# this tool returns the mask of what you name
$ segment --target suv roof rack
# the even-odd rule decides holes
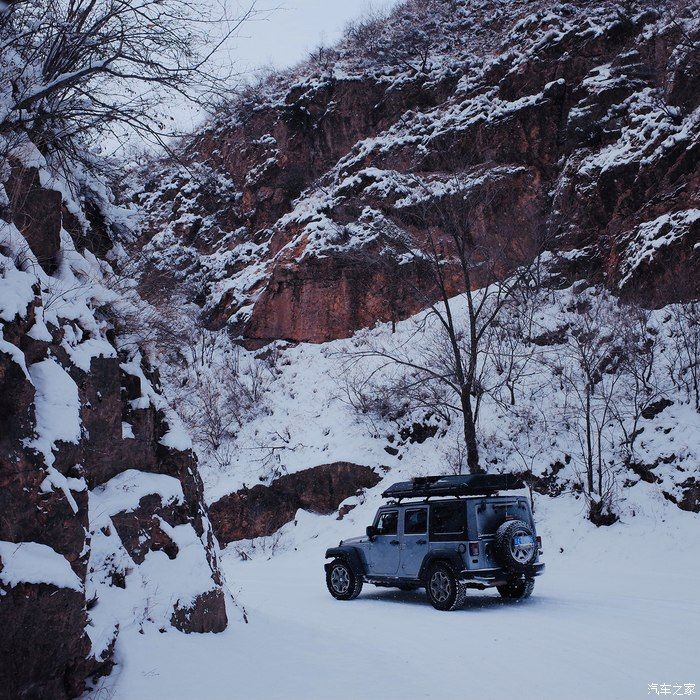
[[[382,497],[400,499],[415,497],[452,496],[465,496],[492,495],[499,491],[520,489],[525,487],[524,481],[513,474],[471,474],[469,475],[437,476],[416,477],[410,481],[396,483],[389,487],[382,493]]]

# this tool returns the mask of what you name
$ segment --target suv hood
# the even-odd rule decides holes
[[[344,539],[341,541],[342,545],[351,544],[356,544],[368,541],[366,536],[358,536],[360,537],[355,537]]]

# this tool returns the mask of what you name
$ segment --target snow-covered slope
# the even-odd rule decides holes
[[[301,511],[277,537],[230,544],[223,552],[223,567],[239,601],[246,607],[248,624],[214,637],[194,639],[148,631],[142,636],[130,631],[114,673],[100,685],[119,699],[145,696],[187,698],[205,686],[210,699],[227,698],[239,692],[249,698],[284,698],[320,700],[334,693],[367,699],[419,697],[463,698],[467,693],[497,700],[515,695],[525,698],[636,698],[647,694],[648,684],[696,684],[700,615],[694,584],[700,574],[699,514],[682,511],[664,497],[660,488],[641,481],[626,492],[625,511],[620,522],[602,529],[585,520],[585,504],[571,492],[555,498],[534,493],[535,518],[544,542],[546,573],[538,579],[532,599],[511,605],[492,592],[471,592],[461,612],[439,614],[428,604],[423,591],[409,593],[366,586],[358,599],[344,603],[333,600],[325,589],[323,566],[325,548],[364,531],[381,500],[379,494],[388,481],[423,470],[434,470],[439,450],[431,443],[403,467],[390,471],[387,481],[366,493],[358,506],[341,519]]]
[[[162,368],[165,395],[192,427],[208,504],[214,504],[228,494],[317,466],[339,462],[372,466],[381,478],[389,480],[460,469],[461,422],[443,388],[435,387],[431,405],[401,392],[422,373],[386,361],[392,356],[420,366],[439,341],[439,323],[433,314],[425,312],[395,325],[383,324],[356,333],[352,338],[319,345],[278,343],[259,351],[247,351],[233,344],[224,331],[209,335],[210,351],[203,362],[192,360]],[[682,382],[684,362],[678,360],[678,314],[686,307],[673,305],[652,313],[623,305],[603,290],[578,284],[561,291],[541,291],[531,302],[530,334],[510,347],[514,385],[503,382],[502,347],[485,357],[480,372],[484,394],[480,402],[479,437],[482,464],[491,471],[512,471],[527,474],[533,489],[553,495],[569,491],[584,500],[586,463],[580,396],[576,393],[580,358],[575,340],[578,329],[594,323],[603,358],[634,351],[624,345],[632,332],[649,360],[644,388],[635,384],[637,366],[623,372],[610,362],[592,402],[600,423],[601,474],[608,505],[622,518],[638,509],[628,495],[633,484],[697,512],[700,453],[700,420],[691,386]],[[451,302],[457,325],[465,324],[466,299],[457,297]],[[206,415],[191,412],[202,407],[191,398],[202,391],[210,409]],[[220,381],[226,372],[237,380],[229,387]],[[241,411],[234,416],[226,411],[236,401]],[[242,398],[255,392],[255,403],[247,406]],[[221,529],[217,534],[227,543],[231,537]],[[211,438],[214,427],[220,428],[215,443]]]

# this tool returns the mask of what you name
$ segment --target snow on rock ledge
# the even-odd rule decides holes
[[[13,587],[21,583],[53,585],[57,588],[67,588],[82,592],[83,588],[82,582],[71,568],[66,558],[48,546],[34,542],[0,542],[0,582],[7,586]]]
[[[47,466],[52,466],[55,460],[53,451],[59,441],[77,444],[80,438],[80,405],[77,385],[65,370],[54,359],[47,359],[29,366],[28,370],[36,391],[35,398],[35,409],[37,438],[28,444],[29,447],[34,447],[42,453]]]

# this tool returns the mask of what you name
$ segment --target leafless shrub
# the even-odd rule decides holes
[[[341,399],[359,415],[371,419],[396,420],[404,414],[405,408],[401,407],[401,401],[397,392],[396,388],[385,382],[375,381],[373,376],[364,376],[351,365],[346,365],[339,379],[341,394]]]
[[[640,432],[640,422],[645,414],[654,404],[663,400],[666,394],[659,379],[660,356],[663,351],[659,329],[652,323],[650,311],[633,304],[626,304],[619,322],[622,344],[621,367],[624,377],[619,399],[612,404],[612,411],[619,424],[622,434],[622,447],[625,463],[629,465],[637,461],[636,446]]]
[[[282,462],[282,455],[287,452],[295,452],[306,449],[309,447],[298,441],[294,441],[289,428],[285,427],[285,429],[269,431],[262,435],[257,436],[254,441],[255,445],[244,448],[252,454],[252,461],[256,463],[262,471],[260,477],[261,481],[269,482],[287,473],[287,469]]]
[[[181,414],[197,442],[204,444],[211,452],[216,453],[225,439],[233,437],[237,428],[242,425],[241,416],[244,409],[242,397],[235,393],[230,392],[223,386],[228,377],[222,372],[213,372],[199,375],[183,400],[181,407]]]
[[[458,440],[445,450],[443,461],[447,474],[460,475],[468,472],[467,454],[466,447],[462,440]]]
[[[438,9],[436,0],[415,0],[411,3],[410,12],[396,12],[391,15],[391,30],[385,30],[389,13],[375,7],[364,13],[362,19],[347,25],[345,33],[346,43],[356,52],[375,60],[381,61],[384,66],[394,66],[415,74],[426,73],[439,36],[439,25],[436,19]],[[418,16],[422,21],[415,21]]]
[[[192,364],[191,355],[184,367],[184,379],[176,395],[171,400],[191,432],[195,441],[203,446],[221,469],[231,464],[232,456],[228,442],[234,439],[244,424],[264,408],[264,397],[275,377],[264,364],[248,357],[245,364],[242,363],[242,352],[236,348],[228,348],[225,354],[219,351],[215,354],[207,345],[204,354],[205,365],[201,364],[201,354],[197,355],[198,361]],[[212,346],[217,347],[217,340],[209,340]],[[211,338],[207,331],[204,336]]]
[[[603,292],[592,293],[588,291],[579,293],[578,307],[567,315],[569,330],[564,344],[558,348],[557,358],[552,362],[551,357],[544,360],[558,379],[564,395],[563,423],[572,432],[579,445],[580,463],[582,467],[582,490],[591,503],[603,511],[591,510],[590,516],[604,518],[613,514],[606,509],[611,502],[615,482],[614,478],[615,466],[613,456],[615,442],[613,429],[617,403],[624,401],[624,371],[622,363],[624,339],[621,332],[623,315],[616,301]]]
[[[212,456],[214,461],[219,469],[224,472],[227,472],[233,462],[234,454],[234,449],[230,443],[225,443],[213,452]]]
[[[683,305],[678,305],[671,307],[670,332],[670,356],[668,364],[668,371],[673,384],[685,392],[689,400],[694,406],[696,411],[700,412],[700,302],[696,301]]]

